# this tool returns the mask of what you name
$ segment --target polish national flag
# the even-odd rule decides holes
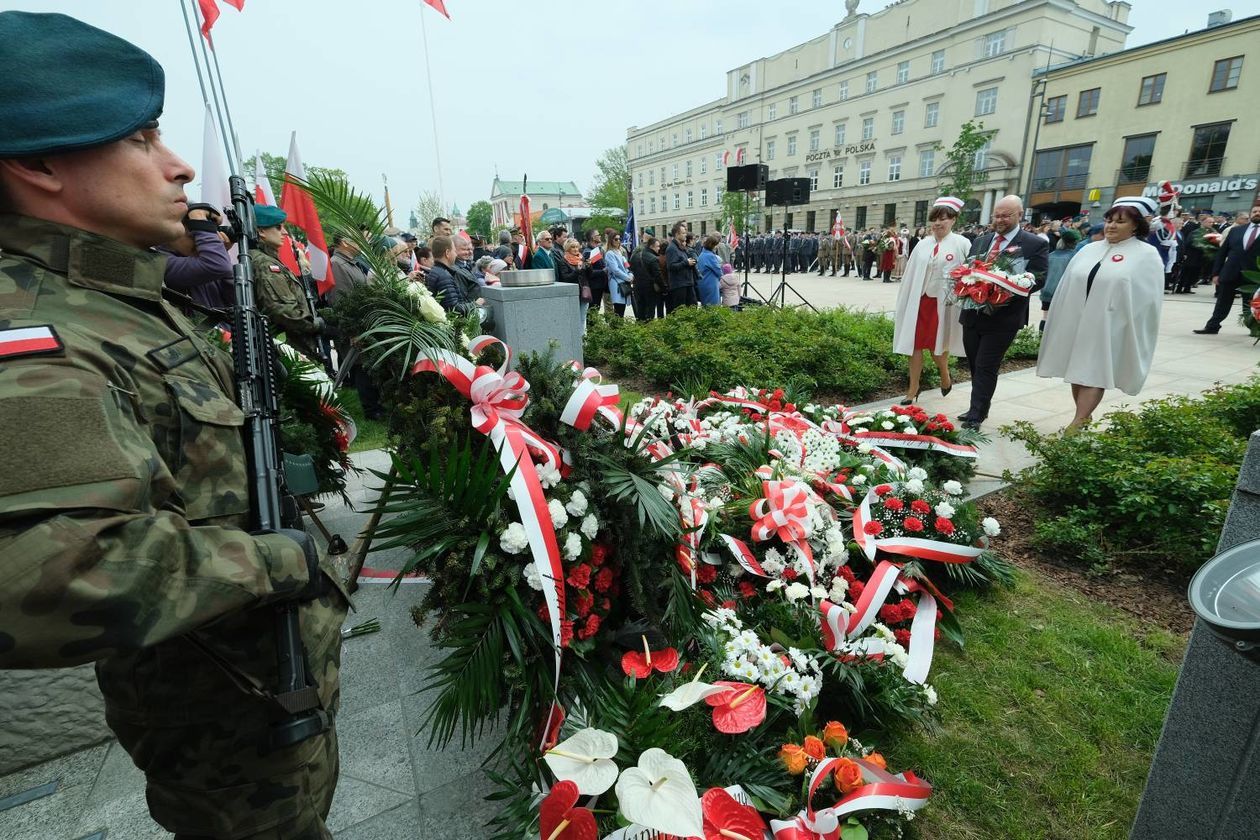
[[[201,33],[212,46],[213,42],[210,35],[210,31],[220,15],[220,12],[216,0],[197,0],[202,22],[200,29]],[[239,11],[243,11],[244,0],[222,0],[228,3]]]
[[[439,12],[449,20],[450,16],[445,6],[444,0],[423,0],[424,3]]]
[[[588,263],[592,266],[603,259],[604,256],[601,248],[597,246],[590,253],[588,257]]]
[[[209,104],[206,104],[203,137],[203,156],[202,160],[200,201],[215,207],[221,212],[231,204],[229,184],[219,133]]]
[[[307,254],[318,292],[322,294],[333,287],[333,277],[330,267],[329,250],[313,199],[294,179],[305,181],[305,172],[296,143],[296,131],[291,135],[291,144],[285,170],[286,177],[282,190],[280,207],[286,212],[289,222],[302,230],[306,235],[308,245]]]
[[[261,153],[256,151],[254,171],[255,187],[254,193],[255,203],[273,206],[277,206],[277,204],[271,184],[266,174]]]
[[[737,235],[735,226],[732,220],[730,224],[729,232],[727,242],[730,248],[737,249],[740,241],[739,236]]]
[[[843,221],[841,216],[838,212],[835,221],[833,224],[832,233],[832,237],[841,237],[845,235],[845,230]]]

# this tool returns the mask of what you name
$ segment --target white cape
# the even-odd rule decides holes
[[[953,282],[948,276],[952,270],[966,263],[971,243],[960,234],[950,233],[942,240],[935,256],[933,252],[936,241],[931,235],[919,241],[907,260],[900,287],[894,315],[893,349],[895,353],[909,356],[914,354],[914,340],[920,301],[926,284],[931,280],[937,293],[938,328],[933,355],[945,352],[958,356],[964,355],[959,307],[946,305],[947,294]]]

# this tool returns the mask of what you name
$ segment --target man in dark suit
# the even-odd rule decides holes
[[[977,310],[963,310],[961,317],[964,346],[971,375],[972,386],[970,408],[958,418],[969,428],[978,428],[988,416],[1001,362],[1019,330],[1028,323],[1028,297],[1015,296],[1009,303],[990,314]],[[993,211],[992,232],[976,237],[968,257],[994,261],[1004,253],[1014,261],[1015,268],[1032,273],[1036,279],[1034,292],[1044,285],[1048,263],[1048,246],[1046,240],[1019,228],[1023,213],[1022,200],[1017,196],[1009,195],[999,201]]]
[[[1229,311],[1241,285],[1245,283],[1243,271],[1256,269],[1260,251],[1260,201],[1250,209],[1249,224],[1235,224],[1223,241],[1217,253],[1212,271],[1212,281],[1217,289],[1215,306],[1212,314],[1204,328],[1193,331],[1197,334],[1216,334]],[[1249,304],[1244,295],[1243,308]]]

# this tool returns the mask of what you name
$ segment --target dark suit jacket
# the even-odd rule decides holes
[[[977,310],[964,310],[961,319],[963,327],[973,329],[980,333],[992,333],[1016,331],[1028,323],[1029,297],[1017,297],[990,315]],[[1036,279],[1034,291],[1040,290],[1045,282],[1048,265],[1048,245],[1046,241],[1026,231],[1020,230],[1005,244],[1003,249],[1018,248],[1020,256],[1027,260],[1025,270],[1032,273]],[[979,237],[974,241],[968,258],[985,257],[992,246],[995,234],[990,232]]]
[[[1218,250],[1211,275],[1219,277],[1219,282],[1223,285],[1229,283],[1239,283],[1243,281],[1242,272],[1246,270],[1256,270],[1256,259],[1260,256],[1260,234],[1249,250],[1244,250],[1246,232],[1251,226],[1249,221],[1246,225],[1235,226],[1229,233]]]
[[[669,277],[669,288],[674,289],[685,288],[696,284],[696,269],[692,266],[688,265],[687,260],[693,258],[689,251],[674,240],[670,240],[669,244],[666,250],[666,261]]]

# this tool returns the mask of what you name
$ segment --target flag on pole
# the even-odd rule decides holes
[[[260,150],[255,156],[254,173],[255,187],[254,191],[255,203],[276,206],[277,204],[270,181],[266,174]]]
[[[226,167],[222,156],[223,148],[210,105],[206,104],[203,137],[203,153],[201,169],[201,183],[200,202],[212,205],[221,212],[231,204],[230,192]]]
[[[449,20],[450,16],[445,6],[444,0],[423,0],[424,3],[439,12]]]
[[[519,205],[520,227],[523,235],[525,255],[527,259],[533,252],[534,248],[534,241],[530,211],[530,200],[526,191],[522,193]],[[518,265],[517,268],[523,268],[525,265]]]
[[[212,44],[210,31],[220,15],[220,10],[215,0],[197,0],[202,19],[201,34]],[[245,0],[222,0],[242,12]]]
[[[841,237],[845,235],[845,230],[842,216],[838,211],[832,228],[832,237]]]
[[[740,239],[736,231],[736,229],[733,219],[730,223],[729,232],[727,240],[729,246],[733,251],[739,247]]]
[[[291,141],[280,205],[286,212],[289,222],[302,230],[306,235],[308,245],[307,254],[318,292],[322,294],[332,288],[334,280],[330,267],[330,253],[314,202],[309,193],[299,185],[305,180],[305,172],[296,143],[296,131],[291,134]]]
[[[628,249],[632,250],[637,247],[638,242],[637,235],[637,229],[635,221],[633,201],[632,195],[628,200],[628,208],[626,224],[623,234],[623,242]]]

